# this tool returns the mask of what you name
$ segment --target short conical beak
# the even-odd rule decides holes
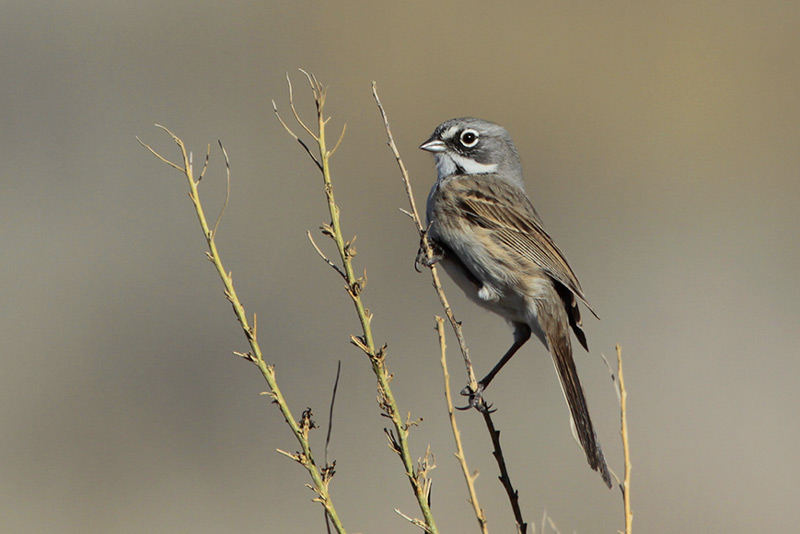
[[[433,153],[437,153],[442,152],[446,150],[446,146],[444,142],[434,136],[429,139],[422,144],[421,144],[419,148]]]

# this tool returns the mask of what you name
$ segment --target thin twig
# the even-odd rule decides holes
[[[322,165],[317,159],[306,143],[298,136],[294,133],[290,127],[286,124],[280,115],[278,111],[277,106],[274,100],[272,100],[273,109],[276,116],[278,120],[285,129],[305,150],[308,155],[314,162],[321,171],[322,169]]]
[[[347,275],[323,253],[314,240],[312,234],[307,230],[307,236],[315,250],[322,259],[341,276],[346,280],[347,279]]]
[[[183,173],[189,185],[189,195],[195,208],[196,214],[208,246],[206,256],[214,265],[224,287],[224,294],[229,301],[248,341],[251,350],[247,353],[236,352],[237,355],[255,364],[259,369],[269,387],[269,391],[265,392],[279,408],[286,422],[290,427],[302,450],[294,454],[278,449],[278,452],[301,464],[311,476],[313,485],[307,485],[318,495],[313,500],[322,504],[326,513],[339,534],[345,534],[345,530],[331,499],[328,488],[333,472],[322,473],[315,463],[308,439],[308,433],[310,426],[303,421],[298,422],[294,417],[277,383],[274,367],[265,362],[257,337],[257,328],[256,315],[253,316],[253,326],[251,327],[245,310],[235,290],[231,273],[223,265],[215,240],[216,229],[222,215],[222,211],[213,230],[210,229],[198,192],[198,181],[194,177],[191,162],[191,156],[182,140],[164,126],[155,125],[170,135],[179,148],[183,163],[183,167],[169,161],[148,145],[139,140],[141,144],[160,160]],[[226,161],[226,166],[229,172],[227,156],[220,142]]]
[[[392,151],[400,169],[403,182],[405,186],[411,209],[414,221],[417,227],[418,232],[422,233],[424,229],[416,205],[411,187],[409,176],[408,172],[401,158],[398,150],[394,141],[387,115],[377,93],[377,85],[374,80],[372,83],[372,93],[383,120],[388,139],[388,145]]]
[[[560,534],[560,531],[555,523],[552,519],[551,517],[547,516],[545,511],[545,513],[546,519],[548,524],[555,534]],[[544,529],[543,527],[543,531],[544,533]]]
[[[482,396],[478,409],[482,414],[494,446],[494,455],[500,470],[500,480],[506,490],[519,531],[523,534],[527,531],[527,523],[523,520],[518,497],[518,491],[513,488],[499,441],[499,434],[494,425],[491,415],[492,411]],[[388,139],[388,144],[392,151],[399,166],[411,209],[410,214],[420,236],[421,244],[429,260],[433,257],[431,246],[427,239],[426,232],[418,213],[408,173],[394,141],[386,112],[378,96],[375,81],[372,85],[373,96],[381,114]],[[469,386],[472,391],[477,391],[477,381],[469,355],[468,349],[460,322],[456,320],[441,284],[436,266],[430,265],[433,284],[446,315],[456,336],[468,376]]]
[[[205,174],[208,168],[210,157],[210,152],[211,148],[210,147],[210,143],[208,143],[207,146],[207,150],[203,168],[198,176],[197,181],[198,185],[200,181],[201,181]]]
[[[333,156],[336,151],[340,145],[344,137],[346,130],[347,124],[346,126],[346,122],[343,126],[342,130],[338,139],[335,145],[331,151],[330,152],[330,156]]]
[[[624,379],[622,372],[622,367],[621,346],[616,344],[617,360],[617,367],[616,372],[611,366],[604,354],[600,354],[608,369],[620,406],[620,431],[623,449],[624,467],[624,473],[622,481],[614,471],[610,471],[620,489],[623,501],[625,524],[625,531],[617,530],[621,534],[630,534],[633,516],[631,509],[630,498],[630,474],[631,468],[630,455],[627,426],[627,391],[625,390]]]
[[[155,157],[159,159],[164,163],[184,173],[184,168],[183,168],[172,162],[168,160],[162,156],[157,152],[149,145],[145,143],[136,135],[136,140],[144,147],[150,151]]]
[[[230,186],[231,182],[230,177],[230,163],[228,155],[221,140],[218,140],[219,145],[224,157],[226,168],[226,196],[222,207],[214,225],[213,234],[215,237],[217,234],[218,227],[223,216],[230,199],[230,193],[231,189]],[[208,156],[207,154],[203,170],[204,174],[208,164]],[[198,181],[199,182],[202,177],[202,173]]]
[[[469,496],[469,501],[472,506],[482,533],[488,534],[487,520],[483,510],[479,503],[477,493],[475,487],[474,482],[478,475],[478,472],[471,473],[468,466],[462,444],[461,437],[456,421],[450,386],[448,369],[446,359],[446,346],[444,328],[444,319],[436,315],[436,327],[438,334],[440,344],[441,356],[441,361],[445,390],[445,396],[449,418],[456,446],[456,451],[455,455],[461,467],[467,485]]]
[[[288,86],[289,98],[289,104],[295,118],[298,123],[315,141],[319,141],[319,139],[315,133],[303,122],[298,113],[294,104],[293,95],[293,91],[290,77],[287,72],[286,77]],[[298,69],[302,72],[308,77],[310,75],[301,69]],[[314,90],[313,83],[312,85],[312,90]],[[315,100],[317,96],[315,91]],[[311,81],[310,77],[308,81]]]
[[[301,143],[321,170],[331,224],[322,228],[324,234],[332,238],[335,243],[341,263],[334,268],[345,280],[345,288],[353,304],[361,325],[362,335],[351,337],[352,342],[367,355],[378,382],[378,399],[383,415],[392,420],[393,430],[385,429],[392,448],[399,456],[421,511],[425,530],[434,534],[438,532],[428,501],[427,471],[430,467],[414,465],[411,455],[409,441],[409,430],[412,425],[404,421],[390,386],[391,376],[386,366],[386,344],[380,347],[376,345],[371,327],[372,315],[363,303],[361,296],[367,276],[356,276],[353,264],[355,252],[353,240],[345,241],[340,221],[340,211],[335,199],[331,178],[330,161],[333,151],[327,148],[325,127],[330,118],[324,116],[326,90],[313,75],[301,70],[308,80],[317,109],[317,119],[316,132],[311,132],[301,120],[294,105],[290,82],[290,106],[300,126],[307,131],[318,145],[318,157],[314,156],[305,144]],[[293,138],[299,139],[286,124],[278,117]],[[329,265],[334,266],[319,250],[312,240],[315,248]]]
[[[337,366],[337,370],[330,404],[328,426],[327,434],[326,436],[324,460],[326,465],[328,464],[328,450],[331,437],[334,408],[335,401],[337,393],[341,370],[341,360],[339,360]]]
[[[418,527],[426,532],[430,532],[425,523],[419,519],[410,517],[399,510],[399,509],[395,508],[394,511],[400,516],[412,524]]]
[[[480,410],[483,416],[491,437],[494,449],[493,454],[497,462],[500,472],[499,479],[503,486],[511,503],[512,510],[519,532],[523,534],[527,533],[527,524],[523,519],[519,501],[518,490],[514,489],[505,461],[500,440],[500,431],[495,428],[491,415],[490,410]]]
[[[429,260],[433,260],[433,252],[417,209],[408,172],[404,164],[394,141],[386,112],[378,96],[376,82],[372,81],[372,88],[373,96],[381,114],[388,139],[388,145],[392,151],[400,170],[411,210],[405,213],[410,215],[420,236],[421,244]],[[446,315],[456,335],[467,373],[470,389],[477,391],[477,382],[460,322],[456,320],[442,287],[436,266],[431,264],[431,273],[433,285],[436,291]]]
[[[624,457],[624,480],[622,485],[625,519],[625,530],[624,534],[631,534],[633,515],[631,509],[631,484],[630,479],[631,465],[629,444],[627,422],[627,392],[625,388],[622,363],[621,347],[618,343],[616,347],[618,367],[618,372],[620,400],[621,434]]]

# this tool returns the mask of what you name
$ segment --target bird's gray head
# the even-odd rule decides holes
[[[440,180],[455,174],[477,175],[491,173],[524,189],[521,166],[516,148],[509,134],[503,127],[488,121],[475,118],[468,117],[448,120],[437,127],[431,137],[419,147],[435,154],[438,174]]]

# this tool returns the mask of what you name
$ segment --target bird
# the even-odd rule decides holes
[[[520,158],[510,134],[500,125],[479,118],[463,117],[442,122],[419,148],[435,155],[437,178],[427,198],[426,214],[428,226],[425,233],[433,250],[433,256],[422,261],[428,266],[439,263],[470,300],[504,318],[513,329],[513,344],[489,373],[479,381],[477,392],[466,388],[472,406],[480,407],[479,398],[497,373],[534,334],[550,352],[570,411],[573,432],[584,451],[590,467],[598,472],[607,486],[612,487],[611,476],[592,423],[573,357],[570,329],[587,352],[588,347],[580,316],[579,302],[597,317],[587,300],[579,281],[563,254],[547,232],[525,189]]]

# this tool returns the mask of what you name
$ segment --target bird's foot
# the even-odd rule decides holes
[[[463,410],[474,408],[481,412],[493,413],[492,405],[487,403],[483,398],[484,385],[479,382],[476,389],[474,390],[468,385],[461,390],[460,394],[468,398],[468,405],[463,407],[456,407],[456,409]]]
[[[421,238],[417,256],[415,260],[415,269],[417,272],[421,272],[421,266],[424,267],[430,268],[444,258],[444,251],[438,244],[433,241],[428,241],[432,253],[430,257],[428,255],[428,248],[425,244],[425,238],[427,235],[428,230],[426,229]]]

